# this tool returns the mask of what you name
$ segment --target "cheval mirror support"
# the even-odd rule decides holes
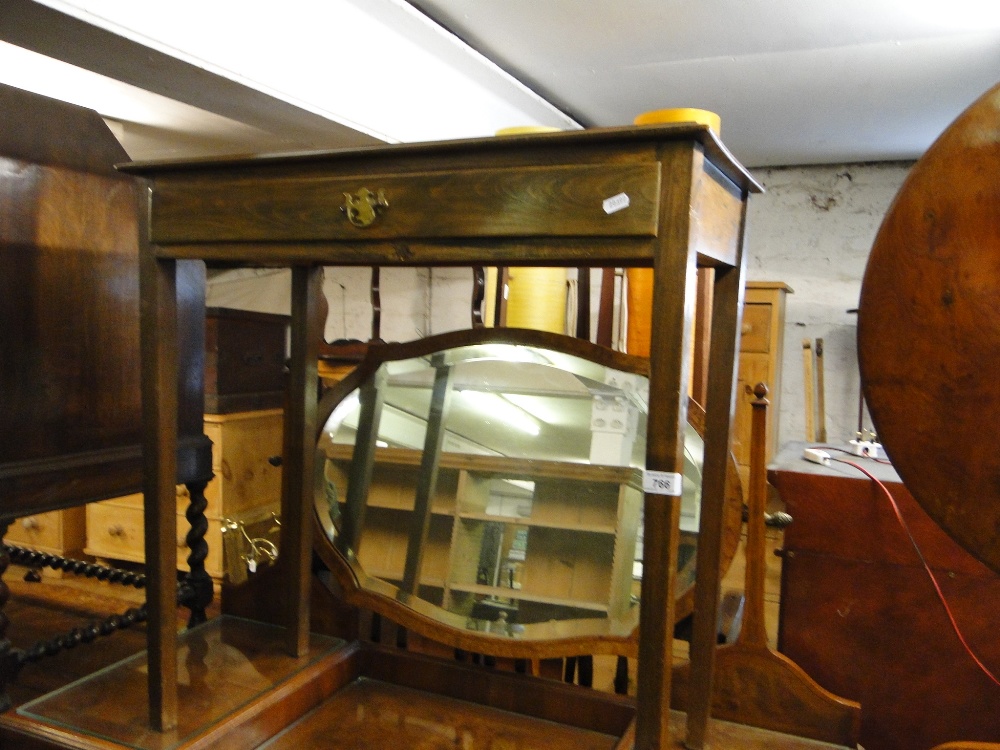
[[[745,585],[746,594],[745,613],[741,629],[735,643],[719,647],[714,684],[714,707],[716,715],[728,719],[847,747],[856,747],[859,739],[861,706],[856,702],[839,697],[820,686],[797,664],[785,655],[769,647],[764,620],[764,593],[766,557],[765,524],[767,497],[767,468],[765,455],[769,444],[767,430],[768,390],[765,384],[758,382],[753,391],[751,427]],[[675,688],[672,698],[675,708],[684,709],[690,664],[682,664],[675,668]]]
[[[201,727],[184,747],[222,747],[228,732],[239,731],[247,747],[304,747],[298,727],[268,740],[317,705],[310,720],[331,722],[324,748],[345,734],[344,716],[358,716],[359,691],[381,680],[384,696],[402,686],[419,690],[412,703],[456,697],[549,721],[544,734],[579,747],[578,730],[602,732],[607,747],[675,748],[683,734],[686,747],[806,747],[807,741],[710,719],[735,359],[744,287],[743,237],[747,196],[760,188],[706,127],[686,124],[557,133],[244,159],[130,165],[123,170],[150,180],[150,227],[141,263],[147,527],[150,626],[148,653],[139,671],[148,675],[149,721],[156,737],[174,737],[190,726],[189,683],[180,681],[178,655],[205,649],[202,630],[179,638],[172,624],[173,535],[177,384],[176,285],[178,263],[189,260],[226,265],[292,267],[291,366],[285,414],[281,556],[273,573],[280,595],[278,632],[264,639],[281,645],[280,652],[257,654],[269,663],[302,665],[289,680],[258,695],[214,726]],[[645,465],[643,580],[638,631],[638,682],[635,700],[522,675],[499,674],[353,643],[337,647],[310,634],[310,581],[314,535],[322,531],[313,515],[318,425],[317,383],[322,267],[340,265],[401,266],[646,266],[655,269]],[[670,712],[672,648],[681,508],[678,477],[683,472],[691,327],[699,265],[715,268],[706,396],[705,442],[687,717]],[[182,664],[205,684],[220,678],[210,667],[212,647],[204,659]],[[40,728],[37,719],[2,720],[23,737]],[[253,628],[222,620],[217,630]]]

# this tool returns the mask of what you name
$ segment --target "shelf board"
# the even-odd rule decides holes
[[[642,489],[642,471],[634,467],[610,466],[581,463],[445,452],[440,457],[439,469],[461,470],[504,477],[528,477],[532,479],[547,478],[616,484],[625,484]],[[378,448],[375,452],[375,464],[410,466],[419,466],[422,454],[418,450],[398,448]],[[326,457],[331,460],[350,461],[353,455],[353,445],[337,444],[325,448]]]
[[[603,603],[534,594],[521,589],[473,584],[449,583],[448,586],[452,591],[498,597],[504,599],[514,599],[520,601],[531,602],[591,610],[596,613],[607,614],[609,605]]]
[[[392,585],[397,585],[402,582],[403,574],[401,570],[381,570],[377,569],[373,570],[364,569],[365,574],[373,578],[378,578]],[[420,579],[419,585],[434,588],[444,588],[445,582],[443,578],[437,577],[425,577]]]
[[[460,512],[458,515],[460,519],[467,520],[502,523],[530,527],[546,528],[569,531],[601,534],[614,536],[618,529],[613,525],[582,523],[571,523],[533,520],[529,517],[492,515],[481,513],[470,513]]]
[[[374,509],[399,512],[412,513],[414,509],[412,505],[408,507],[404,505],[373,502],[370,499],[366,506],[369,509]],[[450,507],[445,508],[440,505],[436,507],[432,507],[431,511],[432,515],[453,518],[455,514],[454,509]],[[346,506],[345,501],[338,501],[342,511]]]

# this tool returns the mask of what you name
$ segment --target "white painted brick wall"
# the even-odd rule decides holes
[[[870,250],[884,215],[913,163],[908,162],[821,166],[788,167],[754,170],[755,177],[765,185],[766,194],[752,196],[748,211],[748,279],[785,281],[796,292],[787,298],[779,441],[805,440],[804,379],[802,357],[802,339],[824,338],[826,417],[828,440],[846,441],[854,437],[858,418],[859,381],[856,347],[856,315],[846,312],[858,306],[862,278]],[[866,415],[865,426],[872,427]]]

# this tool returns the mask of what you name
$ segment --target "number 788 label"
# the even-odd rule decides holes
[[[644,470],[643,475],[643,489],[645,493],[672,496],[682,496],[682,484],[683,478],[681,473]]]

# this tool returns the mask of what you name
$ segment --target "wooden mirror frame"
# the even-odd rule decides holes
[[[404,628],[454,648],[493,656],[525,659],[550,658],[591,654],[613,654],[634,657],[638,654],[638,605],[623,631],[621,621],[587,619],[555,621],[527,626],[535,632],[529,639],[503,637],[465,627],[466,616],[454,614],[420,598],[401,592],[395,585],[366,573],[356,557],[346,555],[331,542],[332,522],[326,512],[327,502],[321,487],[323,463],[317,459],[314,550],[334,575],[347,603],[381,614]],[[406,343],[372,345],[362,363],[344,379],[325,392],[319,405],[317,443],[334,408],[364,383],[386,362],[429,356],[437,352],[483,344],[504,344],[538,347],[584,359],[609,368],[648,377],[648,360],[614,351],[577,338],[533,330],[506,328],[483,328],[452,332]],[[722,574],[728,569],[739,543],[742,524],[743,493],[735,460],[730,454],[728,462],[723,543]],[[679,592],[675,611],[677,622],[691,614],[694,606],[694,583]],[[695,401],[689,399],[688,422],[704,438],[705,412]]]

